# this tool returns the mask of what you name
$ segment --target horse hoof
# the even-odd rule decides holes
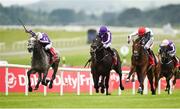
[[[110,93],[106,93],[107,96],[112,94]]]
[[[153,95],[156,95],[155,89],[154,91],[153,89],[151,94]]]
[[[36,86],[34,90],[38,90],[38,86],[37,88]]]
[[[131,82],[135,82],[135,79],[132,79]]]
[[[102,88],[101,91],[102,95],[105,91],[104,88]]]
[[[46,81],[46,85],[47,84],[51,81],[47,79]]]
[[[156,95],[156,93],[152,93],[152,95]]]
[[[30,92],[32,92],[32,87],[29,87],[28,90]]]
[[[49,85],[49,89],[52,89],[54,87],[51,85]]]
[[[166,91],[168,91],[167,87],[165,90]]]
[[[131,79],[126,79],[126,83],[128,83],[130,80]]]
[[[42,81],[42,85],[47,86],[47,82],[46,84],[45,81]]]
[[[49,84],[49,88],[52,89],[53,85],[51,84]]]
[[[99,91],[100,90],[96,89],[96,93],[99,93]]]
[[[123,86],[119,87],[122,89],[120,90],[124,90],[124,87]]]

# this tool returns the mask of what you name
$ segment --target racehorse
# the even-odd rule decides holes
[[[38,73],[38,81],[36,85],[34,90],[37,90],[39,87],[40,82],[42,82],[42,86],[43,85],[47,86],[49,81],[50,81],[49,86],[50,90],[53,86],[53,80],[55,79],[58,68],[59,63],[60,59],[58,56],[58,59],[56,61],[51,64],[49,62],[50,59],[48,55],[45,51],[42,45],[38,40],[36,36],[36,38],[32,37],[28,40],[28,50],[29,52],[33,52],[32,54],[31,69],[27,72],[28,78],[28,88],[29,92],[32,92],[31,82],[30,80],[30,76],[33,72],[34,75],[37,71]],[[46,79],[48,72],[48,71],[51,66],[53,68],[53,72],[51,80],[46,80]],[[42,77],[42,73],[43,75],[43,80]]]
[[[138,93],[143,94],[144,86],[144,80],[147,74],[147,76],[150,84],[152,95],[155,95],[156,94],[156,90],[158,86],[158,82],[160,70],[160,65],[159,61],[156,65],[151,65],[149,64],[149,60],[148,51],[144,49],[144,45],[142,44],[144,39],[142,37],[141,39],[137,39],[134,41],[133,39],[132,51],[133,55],[132,53],[131,62],[131,69],[127,78],[128,79],[130,79],[130,76],[135,72],[137,73],[138,81],[140,85],[139,86]],[[153,79],[155,79],[155,84],[152,83],[154,83]]]
[[[104,48],[102,43],[99,37],[98,37],[92,42],[91,47],[90,53],[91,57],[91,71],[93,78],[94,83],[94,87],[97,94],[99,91],[100,86],[101,88],[101,93],[104,93],[104,89],[105,87],[106,95],[110,95],[109,91],[108,93],[109,83],[110,71],[113,69],[118,73],[120,82],[120,86],[121,90],[124,90],[124,87],[122,83],[122,76],[121,63],[120,58],[118,54],[117,50],[113,49],[113,50],[116,54],[117,58],[117,65],[113,65],[113,58],[111,54]],[[101,82],[99,82],[100,80],[100,76],[101,78]]]
[[[173,76],[174,76],[173,85],[177,84],[176,83],[177,76],[179,68],[175,67],[175,63],[170,55],[166,52],[168,52],[167,50],[169,49],[165,46],[161,47],[159,54],[160,55],[161,69],[160,77],[159,79],[163,77],[167,78],[166,79],[166,83],[167,83],[165,91],[168,91],[168,94],[170,94],[170,81]]]

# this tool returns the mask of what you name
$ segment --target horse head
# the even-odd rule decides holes
[[[32,52],[34,48],[35,42],[36,39],[34,37],[30,37],[28,40],[28,44],[27,45],[28,47],[27,48],[30,53]]]
[[[167,54],[168,50],[167,46],[162,46],[160,50],[160,54],[159,52],[161,58],[161,62],[165,64],[169,63],[171,60],[171,59],[168,53]]]
[[[97,60],[99,60],[101,59],[97,57],[102,55],[98,55],[101,54],[102,54],[103,47],[103,43],[102,43],[100,38],[98,37],[96,37],[95,41],[94,39],[91,45],[90,53],[93,58]]]
[[[28,47],[27,48],[29,52],[33,52],[34,54],[34,50],[36,52],[40,52],[44,51],[42,44],[38,41],[37,37],[30,37],[28,40],[28,45],[27,43]]]
[[[143,42],[140,40],[134,40],[136,41],[133,40],[132,50],[133,56],[135,59],[136,60],[140,59],[138,58],[141,57],[142,53],[144,49],[144,47],[141,43]]]

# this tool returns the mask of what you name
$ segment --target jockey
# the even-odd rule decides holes
[[[139,37],[137,38],[144,38],[143,42],[141,43],[144,45],[144,49],[147,50],[150,56],[150,63],[151,65],[155,65],[155,61],[154,60],[155,60],[155,56],[152,50],[151,50],[153,43],[153,41],[154,39],[152,30],[146,27],[139,27],[137,31],[134,32],[128,36],[128,43],[130,43],[130,42],[132,38],[132,37],[137,36]],[[153,58],[154,56],[154,59]]]
[[[46,52],[50,54],[50,63],[52,63],[56,61],[58,57],[57,53],[53,47],[52,48],[52,43],[49,38],[47,34],[42,32],[39,32],[35,33],[31,30],[27,30],[26,33],[28,33],[32,35],[32,37],[38,36],[37,37],[37,38],[39,41],[43,46]]]
[[[112,39],[112,34],[106,26],[101,26],[99,30],[99,31],[98,37],[100,37],[102,44],[103,42],[103,47],[109,52],[110,52],[113,57],[113,62],[116,66],[117,62],[117,58],[116,55],[112,49],[110,47]]]
[[[160,54],[161,49],[163,46],[167,46],[167,51],[168,49],[167,53],[170,54],[168,55],[172,57],[175,63],[175,67],[178,67],[179,65],[179,60],[176,56],[176,50],[175,45],[172,41],[165,39],[165,41],[164,39],[160,45],[159,52]]]

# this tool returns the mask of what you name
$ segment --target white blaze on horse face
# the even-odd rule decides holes
[[[138,53],[138,51],[134,50],[134,53]]]

